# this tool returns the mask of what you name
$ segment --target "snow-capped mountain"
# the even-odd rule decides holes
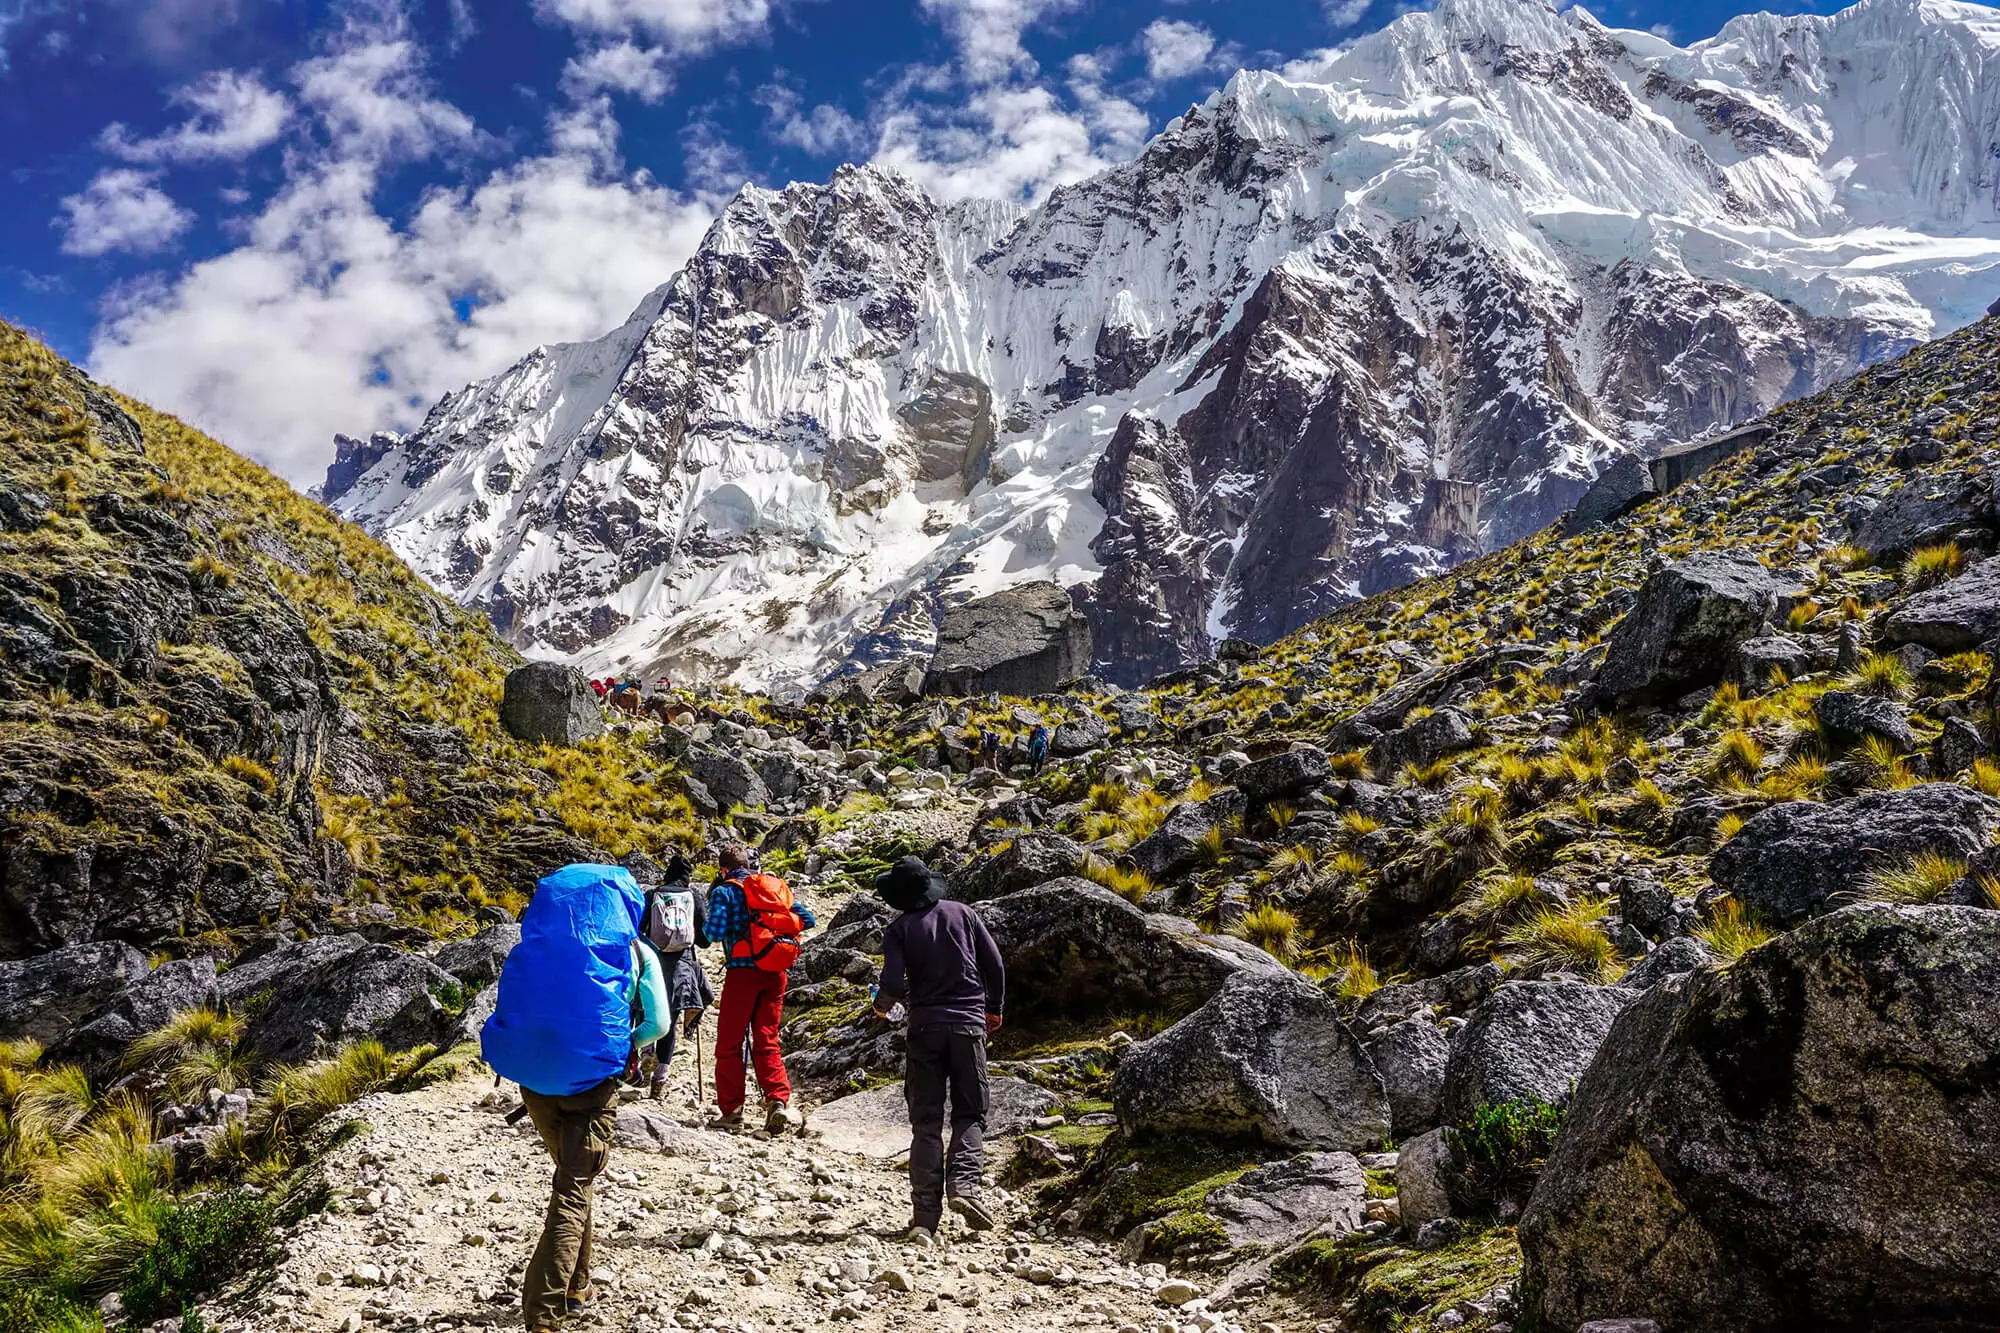
[[[1062,581],[1090,615],[1106,674],[1126,682],[1206,655],[1221,634],[1272,639],[1333,606],[1528,534],[1561,514],[1617,450],[1648,450],[1724,428],[1978,316],[2000,291],[2000,10],[1933,0],[1868,0],[1833,17],[1749,15],[1689,49],[1525,0],[1441,0],[1301,71],[1244,74],[1167,126],[1136,160],[1025,208],[989,202],[941,205],[908,180],[874,168],[843,167],[828,184],[742,191],[686,267],[601,340],[540,348],[504,374],[444,398],[413,435],[342,441],[323,494],[526,650],[607,668],[785,686],[927,647],[940,604],[1036,577]]]

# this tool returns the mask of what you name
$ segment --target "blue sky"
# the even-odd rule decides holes
[[[991,194],[1031,199],[1120,159],[1240,66],[1279,66],[1386,24],[1407,4],[1374,0],[0,0],[0,311],[114,382],[194,420],[306,486],[323,470],[333,432],[411,425],[437,395],[502,368],[536,343],[601,334],[677,267],[737,185],[823,179],[843,160],[890,161],[944,196]],[[1712,35],[1736,11],[1773,7],[1726,0],[1607,0],[1592,11],[1614,25],[1664,29],[1682,43]]]

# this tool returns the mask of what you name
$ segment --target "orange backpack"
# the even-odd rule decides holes
[[[759,872],[747,876],[740,882],[751,920],[746,937],[731,948],[732,960],[750,959],[759,969],[774,972],[787,972],[800,954],[800,936],[804,928],[803,920],[796,911],[792,892],[783,878]]]

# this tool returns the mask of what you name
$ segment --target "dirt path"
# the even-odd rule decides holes
[[[908,1214],[907,1181],[898,1165],[840,1152],[813,1138],[723,1134],[697,1127],[691,1059],[682,1053],[666,1101],[628,1106],[622,1137],[654,1148],[619,1147],[596,1188],[596,1269],[600,1300],[573,1327],[773,1333],[826,1328],[998,1333],[1090,1329],[1136,1333],[1259,1333],[1249,1312],[1212,1310],[1199,1292],[1155,1266],[1131,1267],[1113,1246],[1072,1237],[1038,1238],[1024,1230],[973,1236],[949,1222],[936,1248],[920,1249],[899,1239]],[[226,1333],[392,1329],[518,1330],[518,1279],[537,1237],[551,1172],[532,1130],[503,1123],[512,1098],[486,1081],[462,1079],[418,1092],[369,1098],[353,1109],[370,1127],[327,1164],[335,1205],[295,1230],[274,1283],[247,1298],[206,1311],[211,1327]],[[996,1193],[1008,1224],[1025,1225],[1018,1202]]]

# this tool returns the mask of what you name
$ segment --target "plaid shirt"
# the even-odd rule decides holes
[[[734,945],[748,937],[751,924],[751,916],[740,883],[733,877],[715,882],[710,890],[707,904],[706,925],[709,938],[722,947],[726,954],[733,955]],[[816,919],[810,909],[794,895],[794,907],[806,931],[816,927]],[[728,968],[755,967],[755,960],[730,956],[727,963]]]

